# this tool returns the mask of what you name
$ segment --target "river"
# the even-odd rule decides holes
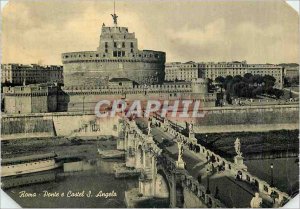
[[[57,177],[55,181],[44,183],[28,185],[28,186],[17,187],[5,190],[5,192],[15,200],[20,206],[28,208],[78,208],[82,207],[91,208],[122,208],[126,207],[124,200],[125,191],[134,187],[138,187],[138,178],[124,179],[115,179],[112,170],[112,165],[116,162],[101,160],[95,165],[95,169],[82,172],[72,173],[72,175],[64,176],[64,175],[62,170],[52,170],[59,176],[65,177]],[[30,195],[37,195],[34,197],[22,197],[22,193]],[[104,197],[105,193],[110,193],[112,197]],[[47,193],[44,191],[47,191],[48,197],[43,195]],[[67,197],[76,195],[78,197]],[[91,197],[86,197],[91,193]],[[61,196],[64,192],[64,197]],[[49,197],[50,194],[53,197]]]

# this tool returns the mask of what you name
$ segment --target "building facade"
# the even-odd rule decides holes
[[[88,51],[63,53],[61,58],[64,68],[65,86],[69,86],[106,85],[111,78],[127,78],[140,84],[154,84],[163,82],[164,76],[165,52],[148,50],[138,50],[138,41],[135,36],[135,33],[129,32],[128,27],[119,27],[117,24],[117,17],[114,13],[114,26],[108,27],[103,24],[101,29],[100,42],[97,51]]]
[[[165,80],[168,81],[181,81],[179,80],[187,81],[191,81],[200,77],[198,63],[192,62],[181,63],[179,62],[173,62],[169,63],[166,63],[165,68]]]
[[[236,62],[221,62],[215,63],[211,62],[205,64],[205,78],[209,78],[213,80],[214,81],[217,77],[221,76],[225,78],[226,76],[230,75],[234,77],[234,76],[238,75],[243,76],[247,73],[251,73],[253,75],[263,75],[261,76],[268,75],[273,76],[276,80],[275,85],[278,89],[283,87],[283,68],[280,66],[272,64],[249,64],[245,61],[239,62],[234,61]]]
[[[5,83],[14,85],[31,84],[47,83],[48,82],[54,83],[63,84],[63,67],[61,66],[52,65],[48,66],[42,66],[34,64],[30,65],[16,64],[1,64],[1,83],[5,85]]]
[[[289,78],[294,78],[299,77],[299,65],[298,67],[294,66],[296,67],[285,66],[287,67],[284,67],[284,77]]]
[[[243,76],[247,73],[251,73],[253,75],[269,75],[273,76],[276,80],[275,85],[278,89],[283,87],[283,67],[278,65],[268,64],[249,64],[245,61],[241,62],[222,62],[214,63],[216,62],[198,63],[191,62],[185,63],[166,63],[165,79],[169,81],[184,80],[188,80],[186,81],[192,80],[196,78],[208,78],[214,81],[217,77],[221,76],[225,78],[225,77],[230,75],[234,77],[234,76],[238,75]]]

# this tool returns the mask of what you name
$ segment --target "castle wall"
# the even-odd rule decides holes
[[[33,113],[37,113],[48,112],[48,101],[47,96],[42,95],[38,95],[36,96],[32,96],[31,99],[31,108],[32,108],[31,112]]]
[[[94,86],[106,84],[109,79],[114,78],[127,78],[138,83],[158,83],[163,80],[164,76],[164,61],[154,61],[132,60],[117,59],[115,60],[92,60],[80,61],[68,62],[64,63],[64,80],[65,86]]]
[[[31,111],[31,97],[25,96],[14,96],[6,95],[5,98],[5,102],[4,104],[5,108],[5,112],[8,113],[30,113]]]
[[[204,117],[197,119],[197,126],[226,125],[253,124],[299,124],[299,117],[298,119],[299,111],[299,107],[296,105],[268,105],[270,106],[254,107],[256,106],[249,107],[245,107],[237,108],[239,107],[220,109],[222,108],[208,108],[206,113]],[[206,110],[204,107],[204,111]]]
[[[53,112],[57,111],[58,106],[57,103],[58,99],[56,98],[58,97],[57,94],[50,94],[49,96],[48,94],[47,101],[47,106],[48,112]]]
[[[3,89],[5,113],[19,113],[17,114],[26,113],[38,113],[56,111],[57,109],[57,101],[58,87],[53,85],[43,84],[37,85],[18,86],[14,87],[4,87]]]
[[[206,100],[206,105],[212,105],[214,102],[214,96],[206,94],[200,93],[195,94],[190,92],[191,90],[190,85],[170,85],[159,86],[161,85],[153,85],[148,89],[144,88],[140,86],[135,88],[126,90],[127,89],[87,89],[83,90],[79,89],[64,89],[65,94],[58,95],[58,106],[59,111],[78,112],[83,112],[89,113],[94,112],[94,109],[97,103],[102,100],[107,100],[112,101],[120,99],[124,99],[131,102],[136,100],[140,100],[141,102],[145,102],[148,100],[171,100],[194,99],[199,99],[202,101]]]
[[[265,106],[234,107],[230,107],[224,108],[215,107],[203,108],[203,112],[205,113],[204,117],[195,119],[194,130],[197,133],[214,133],[237,132],[249,132],[261,132],[275,130],[292,130],[299,129],[299,118],[297,117],[299,114],[299,109],[298,105],[267,105],[269,106]],[[185,127],[185,122],[181,120],[176,122],[179,126]]]
[[[51,118],[43,118],[43,116],[35,117],[26,116],[22,115],[23,116],[9,117],[2,117],[1,120],[1,139],[9,139],[37,137],[50,137],[55,135],[54,132],[53,122],[52,122]]]
[[[11,116],[5,116],[1,118],[1,140],[19,139],[26,138],[38,138],[58,136],[88,136],[113,135],[117,135],[116,125],[118,124],[118,117],[102,119],[97,119],[94,114],[85,115],[76,113],[53,113],[55,114],[47,113],[40,114],[36,113],[34,114],[19,115]],[[95,122],[98,126],[100,130],[93,131],[91,127],[91,122]]]

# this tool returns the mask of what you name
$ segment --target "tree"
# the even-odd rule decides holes
[[[253,79],[253,83],[262,84],[263,82],[263,77],[260,75],[254,75],[252,79]]]
[[[299,76],[295,76],[297,77],[293,77],[291,82],[293,86],[294,85],[299,85]]]
[[[212,79],[208,78],[207,79],[207,84],[209,93],[210,92],[214,86],[212,84]]]
[[[263,87],[255,87],[257,88],[253,88],[252,93],[252,98],[256,98],[257,95],[261,95],[263,91],[262,88]]]
[[[219,77],[215,78],[215,82],[222,84],[225,82],[225,78],[221,76],[217,76]]]
[[[254,76],[250,73],[246,73],[245,75],[244,73],[244,78],[249,79],[253,77]]]
[[[230,75],[227,75],[225,78],[225,80],[229,81],[233,79],[234,78]]]
[[[226,96],[226,100],[228,104],[232,104],[232,100],[231,96],[229,92],[227,92]]]
[[[241,75],[237,75],[233,77],[233,82],[236,83],[242,81],[243,77]]]
[[[285,76],[283,82],[285,87],[290,87],[291,85],[290,79],[286,77]]]
[[[263,77],[263,81],[265,84],[266,88],[271,87],[273,87],[275,84],[276,79],[272,76],[270,75],[266,75]]]
[[[224,82],[223,83],[223,87],[225,90],[230,89],[233,77],[231,75],[227,75],[229,76],[226,76]]]
[[[243,89],[248,87],[248,84],[242,81],[241,82],[235,83],[232,85],[232,89],[235,95],[237,95],[239,97],[243,97],[245,93],[245,91],[247,90]]]
[[[273,92],[277,99],[278,99],[282,96],[284,95],[284,91],[279,89],[276,89],[275,87],[274,91],[275,92]]]

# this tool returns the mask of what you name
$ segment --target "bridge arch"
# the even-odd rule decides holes
[[[174,173],[172,171],[168,171],[168,166],[159,164],[157,166],[157,176],[161,176],[165,182],[165,185],[167,185],[168,194],[168,198],[169,206],[173,208],[176,207],[182,207],[184,204],[184,189],[181,183],[181,182],[180,178],[176,177]]]
[[[170,201],[170,196],[171,186],[169,180],[168,182],[168,178],[165,173],[162,169],[159,169],[157,172],[157,173],[155,181],[155,196],[160,198],[164,198],[168,199],[168,204]]]

